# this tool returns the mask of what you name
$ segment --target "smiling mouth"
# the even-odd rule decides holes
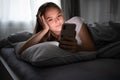
[[[61,25],[57,25],[59,26],[55,26],[57,27],[61,27]]]

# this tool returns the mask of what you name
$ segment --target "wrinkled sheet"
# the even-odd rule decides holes
[[[21,80],[81,80],[79,79],[86,80],[120,80],[120,61],[119,59],[107,58],[103,57],[102,59],[103,55],[102,53],[101,58],[100,57],[93,60],[83,61],[82,61],[75,63],[65,65],[49,67],[45,68],[47,67],[42,68],[33,66],[30,64],[24,61],[18,59],[15,54],[14,52],[14,48],[3,48],[0,52],[1,53],[0,56],[6,61],[8,65],[18,77]],[[104,51],[105,48],[100,52]],[[107,48],[106,50],[109,48],[105,47]]]

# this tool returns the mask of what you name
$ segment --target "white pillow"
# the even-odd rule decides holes
[[[53,66],[59,65],[72,63],[81,61],[86,60],[90,60],[96,58],[96,52],[90,52],[84,51],[86,52],[71,53],[62,49],[58,47],[58,42],[54,41],[50,42],[46,42],[40,43],[28,48],[23,52],[21,56],[18,57],[32,64],[33,65],[42,67]],[[18,47],[16,49],[20,49]],[[24,43],[20,43],[22,44]],[[19,46],[21,44],[18,45]]]

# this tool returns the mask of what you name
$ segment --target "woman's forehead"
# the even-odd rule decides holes
[[[58,9],[56,8],[49,8],[45,13],[45,17],[55,16],[59,14],[60,13],[62,12]]]

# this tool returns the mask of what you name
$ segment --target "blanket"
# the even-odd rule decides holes
[[[107,25],[108,26],[103,25],[99,24],[101,25],[97,25],[94,27],[89,27],[88,25],[88,30],[91,35],[91,36],[93,39],[97,49],[99,50],[101,48],[105,46],[115,42],[120,41],[120,37],[119,33],[115,30],[113,26]]]
[[[97,56],[100,58],[113,58],[120,59],[120,41],[118,41],[113,43],[112,43],[98,50],[98,52]]]

